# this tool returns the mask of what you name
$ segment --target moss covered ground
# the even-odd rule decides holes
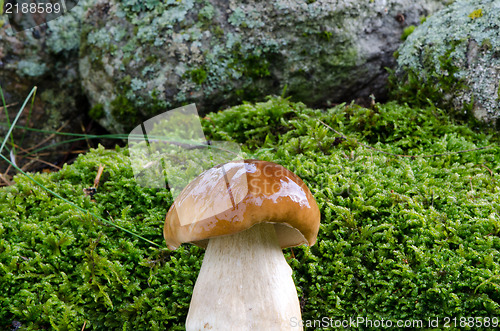
[[[293,270],[305,321],[319,320],[324,317],[339,320],[361,317],[368,319],[413,320],[452,317],[498,317],[500,313],[500,149],[497,136],[487,130],[453,123],[438,108],[412,108],[392,103],[374,105],[371,109],[345,104],[326,110],[314,110],[281,98],[272,98],[263,103],[246,104],[206,116],[203,122],[206,133],[212,140],[230,140],[240,143],[247,156],[277,162],[298,174],[308,185],[316,198],[322,214],[322,222],[316,246],[285,249],[286,257]],[[158,244],[160,248],[107,224],[51,195],[22,175],[15,177],[16,184],[0,189],[0,330],[18,327],[22,329],[87,330],[182,330],[192,290],[203,256],[203,250],[186,244],[175,251],[166,250],[162,236],[163,219],[173,200],[168,192],[140,187],[135,183],[125,149],[106,150],[98,147],[56,173],[33,175],[35,179],[77,205]],[[92,186],[100,165],[106,165],[97,191],[92,200],[82,189]],[[320,328],[306,323],[309,330]]]

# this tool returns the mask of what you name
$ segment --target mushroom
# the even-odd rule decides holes
[[[315,243],[320,223],[320,211],[310,191],[299,177],[280,165],[270,162],[254,160],[228,162],[205,171],[186,186],[175,200],[166,217],[164,229],[164,235],[168,248],[175,249],[185,241],[207,249],[194,289],[186,322],[186,330],[302,330],[300,305],[292,276],[292,272],[283,255],[282,248],[306,244],[311,246]]]

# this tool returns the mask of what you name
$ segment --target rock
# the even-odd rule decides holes
[[[81,88],[78,67],[78,57],[80,33],[80,18],[83,14],[84,6],[80,5],[56,19],[33,29],[15,32],[22,29],[22,22],[8,21],[6,16],[0,16],[0,82],[8,107],[10,120],[12,121],[32,88],[37,85],[36,97],[31,114],[26,107],[18,124],[27,125],[32,128],[54,131],[60,128],[64,123],[68,122],[65,129],[75,132],[81,132],[79,117],[87,111],[85,97]],[[22,132],[16,128],[14,142],[19,144],[24,137],[22,147],[27,148],[40,142],[40,135]],[[0,136],[4,137],[8,130],[7,126],[0,126]],[[0,115],[0,121],[6,123],[5,112],[2,108]],[[60,140],[53,138],[52,143]]]
[[[414,30],[398,51],[396,75],[398,79],[396,93],[400,97],[427,104],[427,98],[441,107],[449,110],[452,115],[462,117],[472,115],[478,120],[493,124],[499,124],[500,110],[500,4],[494,0],[468,1],[460,0],[435,14]]]
[[[207,0],[129,1],[100,0],[88,11],[83,23],[80,68],[84,88],[93,107],[91,113],[105,127],[116,132],[128,130],[141,120],[180,105],[195,102],[202,114],[247,100],[256,100],[270,94],[281,95],[284,91],[294,99],[313,105],[326,105],[336,102],[368,98],[371,93],[380,98],[385,95],[387,74],[385,68],[394,66],[393,53],[401,43],[401,36],[405,27],[418,24],[421,17],[429,14],[444,6],[444,0],[428,0],[416,2],[404,0],[373,0],[369,1],[339,0],[289,0],[267,1]]]

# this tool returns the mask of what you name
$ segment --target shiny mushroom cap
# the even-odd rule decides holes
[[[260,223],[270,223],[274,224],[279,244],[283,248],[306,244],[310,246],[315,243],[320,223],[320,212],[316,202],[309,189],[299,177],[280,165],[271,162],[255,160],[244,160],[231,162],[219,165],[204,172],[187,185],[175,200],[167,214],[164,227],[164,236],[169,249],[176,249],[182,242],[190,242],[205,249],[210,238],[238,233]]]

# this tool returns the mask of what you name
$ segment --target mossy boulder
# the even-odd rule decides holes
[[[427,99],[449,110],[451,115],[461,117],[474,117],[479,120],[495,124],[500,117],[500,7],[495,0],[468,1],[460,0],[436,13],[414,30],[397,52],[396,87],[393,95],[396,99],[408,101],[418,105],[427,103]]]
[[[499,325],[500,305],[500,180],[500,146],[489,134],[451,123],[446,114],[435,107],[413,108],[396,104],[376,104],[370,109],[344,104],[325,110],[313,109],[278,97],[263,103],[241,105],[206,117],[202,124],[209,139],[239,141],[246,156],[279,163],[299,175],[311,190],[321,210],[321,225],[316,245],[284,250],[299,294],[306,329],[334,329],[329,324],[359,316],[372,321],[384,319],[396,325],[396,320],[441,320],[438,329],[444,328],[445,318],[456,317],[457,325],[472,316],[490,326]],[[168,191],[140,187],[135,181],[126,149],[106,150],[101,147],[83,155],[57,173],[31,174],[34,179],[73,204],[55,197],[23,175],[16,176],[14,185],[0,189],[0,329],[22,329],[87,330],[183,330],[192,291],[203,257],[203,250],[187,243],[175,251],[167,251],[162,234],[163,219],[173,200]],[[95,196],[86,195],[83,189],[93,186],[100,165],[104,167]],[[121,230],[117,226],[139,234],[153,244]],[[316,324],[324,317],[331,318],[322,324]],[[358,329],[373,329],[360,323]]]
[[[442,7],[445,1],[433,0],[415,2],[399,0],[383,1],[336,1],[332,0],[251,2],[233,0],[131,1],[101,0],[88,11],[83,24],[80,67],[84,87],[92,105],[102,108],[100,123],[111,131],[123,132],[138,124],[140,120],[183,104],[195,102],[202,114],[244,101],[258,100],[269,94],[281,95],[284,91],[294,99],[313,105],[326,105],[344,100],[367,99],[371,93],[382,98],[385,93],[387,75],[385,68],[394,65],[393,53],[401,42],[401,35],[406,27],[419,24],[421,16],[427,15]]]
[[[22,30],[23,26],[22,15],[15,15],[20,21],[13,20],[9,21],[6,15],[0,17],[0,82],[12,121],[17,112],[30,91],[34,86],[38,88],[34,105],[31,113],[26,109],[19,123],[33,128],[54,131],[62,127],[66,123],[65,129],[77,132],[81,130],[79,119],[87,111],[85,107],[86,103],[81,87],[78,68],[78,56],[80,33],[80,18],[83,14],[85,6],[89,1],[81,0],[80,4],[58,18],[40,26],[27,30]],[[25,138],[22,146],[26,148],[37,144],[40,138],[29,133],[20,133]],[[8,126],[0,126],[0,136],[4,136],[8,130]],[[7,123],[3,109],[0,116],[0,122]],[[18,144],[22,139],[14,139]],[[53,141],[58,141],[57,136]],[[15,130],[16,134],[21,131]]]

